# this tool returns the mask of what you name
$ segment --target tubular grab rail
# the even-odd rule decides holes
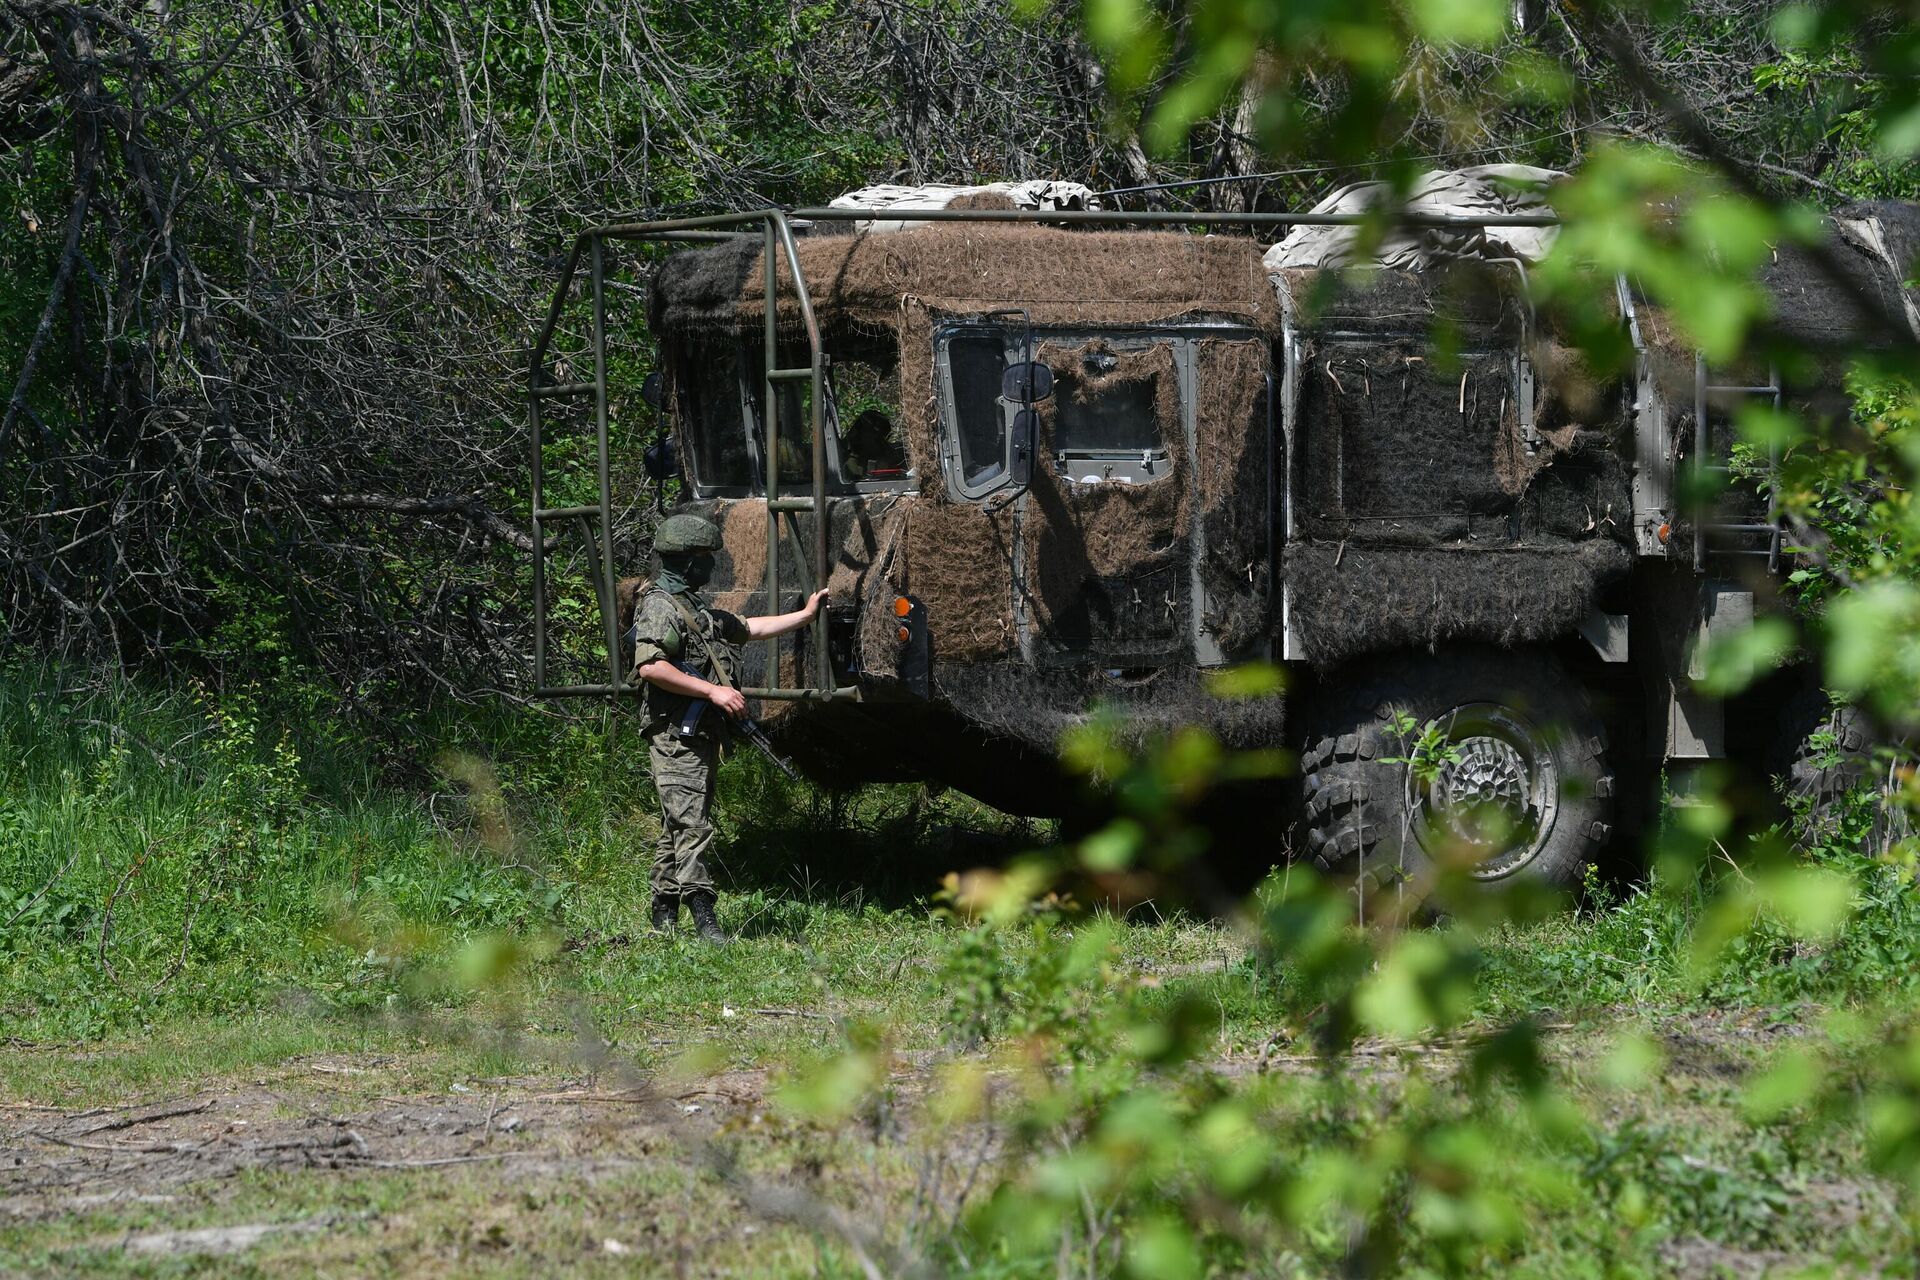
[[[767,302],[764,329],[763,395],[768,523],[765,596],[769,612],[779,607],[781,567],[781,513],[798,541],[797,512],[812,514],[810,591],[825,589],[830,574],[824,407],[824,354],[818,322],[804,278],[789,215],[779,208],[761,211],[592,228],[580,234],[570,248],[552,302],[531,350],[528,391],[532,489],[534,668],[535,697],[616,696],[640,691],[625,679],[618,623],[613,545],[606,330],[606,241],[613,240],[709,242],[756,234],[762,238]],[[546,525],[571,520],[579,522],[589,554],[607,653],[607,682],[555,686],[548,681]],[[542,403],[564,396],[593,395],[597,494],[596,504],[546,508]],[[767,638],[767,685],[743,690],[750,697],[794,701],[827,701],[857,697],[857,689],[835,687],[827,639],[827,615],[823,609],[813,621],[809,647],[811,672],[799,672],[797,687],[782,688],[778,638]],[[593,381],[555,384],[547,378],[547,358],[585,257],[589,273]],[[778,383],[803,380],[807,383],[811,483],[804,499],[780,496]],[[778,335],[779,263],[785,259],[808,342],[808,364],[790,369],[780,367]]]

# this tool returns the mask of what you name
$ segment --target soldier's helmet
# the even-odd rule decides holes
[[[655,531],[654,547],[662,555],[711,553],[719,550],[721,543],[720,529],[711,521],[688,512],[667,518]]]

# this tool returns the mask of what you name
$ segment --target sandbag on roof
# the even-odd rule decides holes
[[[1350,226],[1298,226],[1268,251],[1264,260],[1268,270],[1341,267],[1372,263],[1405,270],[1422,270],[1444,261],[1460,259],[1540,261],[1558,236],[1556,227],[1486,227],[1451,229],[1398,229],[1390,233],[1372,256],[1361,259],[1354,251],[1361,228]],[[1559,171],[1520,165],[1486,165],[1446,171],[1430,171],[1418,178],[1405,199],[1406,213],[1450,217],[1515,214],[1552,214],[1544,189],[1567,175]],[[1312,213],[1362,213],[1381,207],[1394,198],[1385,182],[1362,182],[1340,188],[1314,206]]]
[[[938,224],[899,234],[801,237],[796,246],[811,298],[824,324],[896,325],[903,300],[913,298],[953,313],[980,313],[1002,306],[1028,307],[1037,323],[1140,324],[1200,313],[1232,315],[1277,329],[1278,303],[1250,240],[1179,233],[1081,232],[1026,225]],[[661,265],[654,279],[648,316],[654,329],[740,330],[758,323],[764,311],[764,283],[760,241],[756,237],[708,250],[678,252]],[[787,262],[779,256],[781,326],[798,327]]]
[[[1031,180],[966,186],[944,184],[867,186],[832,199],[830,207],[838,209],[936,210],[945,209],[983,209],[1041,211],[1099,210],[1103,207],[1096,193],[1084,184],[1064,181]],[[856,229],[883,231],[908,229],[928,225],[919,221],[872,220],[846,224]]]

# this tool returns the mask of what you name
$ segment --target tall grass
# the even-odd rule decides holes
[[[179,1012],[225,1013],[261,1007],[291,996],[343,1011],[458,996],[422,977],[479,932],[593,941],[640,935],[657,825],[642,736],[630,709],[575,706],[565,716],[536,710],[459,708],[390,717],[377,741],[354,729],[319,690],[94,684],[39,668],[0,669],[0,1037],[37,1041],[89,1038]],[[963,864],[1039,837],[1040,831],[951,794],[936,799],[919,786],[871,789],[850,800],[791,784],[750,754],[729,762],[721,772],[717,869],[736,926],[793,937],[911,908],[934,889],[949,857]]]
[[[611,771],[578,770],[561,785],[548,771],[559,737],[582,730],[448,717],[418,721],[411,750],[361,744],[312,697],[63,682],[57,672],[15,668],[0,679],[0,1023],[7,1036],[34,1039],[85,1037],[169,1010],[222,1011],[250,1007],[293,989],[345,1006],[388,999],[405,976],[395,948],[431,949],[436,931],[529,925],[552,917],[559,905],[547,867],[574,874],[621,863],[618,853],[638,844],[633,784],[611,788]],[[527,765],[510,787],[499,782],[486,757],[504,746]]]

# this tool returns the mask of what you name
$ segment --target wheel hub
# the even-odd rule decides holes
[[[1523,815],[1529,789],[1528,768],[1518,751],[1501,739],[1479,735],[1454,744],[1455,757],[1441,767],[1434,785],[1434,802],[1443,811],[1489,806],[1496,806],[1517,818]]]
[[[1551,750],[1530,723],[1503,707],[1482,704],[1458,709],[1429,723],[1442,741],[1437,763],[1415,787],[1417,807],[1421,815],[1425,845],[1430,852],[1456,855],[1470,862],[1470,872],[1478,879],[1498,879],[1523,867],[1545,845],[1557,807],[1559,781]]]

